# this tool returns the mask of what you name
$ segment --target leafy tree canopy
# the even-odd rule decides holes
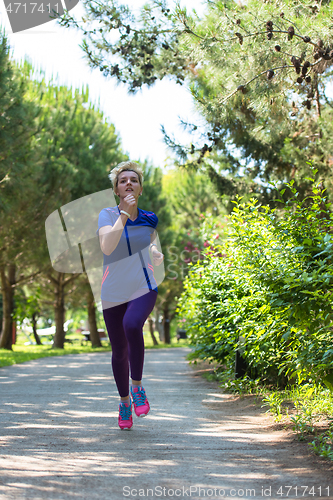
[[[196,12],[189,13],[178,6],[170,9],[165,1],[152,0],[145,5],[136,19],[128,7],[114,1],[98,4],[90,0],[85,2],[86,14],[80,23],[66,13],[60,22],[66,26],[75,26],[85,32],[83,48],[92,66],[128,85],[129,91],[134,92],[144,85],[152,85],[158,78],[171,77],[188,86],[205,121],[202,130],[202,140],[190,145],[179,145],[176,140],[166,137],[166,141],[177,153],[181,160],[198,168],[205,167],[221,193],[245,192],[250,190],[267,201],[273,197],[267,182],[278,180],[284,183],[294,177],[302,197],[308,190],[306,161],[313,160],[322,175],[329,175],[332,162],[332,101],[327,94],[327,89],[332,80],[331,68],[333,57],[332,32],[332,3],[328,1],[274,0],[266,1],[250,0],[242,4],[232,1],[207,1],[207,9],[200,19]],[[199,124],[188,124],[189,131],[197,129]]]

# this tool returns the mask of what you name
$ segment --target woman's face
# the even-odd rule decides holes
[[[118,184],[116,190],[116,194],[122,199],[126,197],[127,195],[131,194],[137,199],[142,192],[142,188],[140,184],[138,174],[133,171],[124,171],[119,174],[118,179]]]

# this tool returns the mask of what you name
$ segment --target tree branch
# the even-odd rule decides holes
[[[64,281],[63,285],[64,287],[68,285],[68,284],[74,280],[79,276],[80,276],[81,273],[77,273],[75,274],[71,277]]]

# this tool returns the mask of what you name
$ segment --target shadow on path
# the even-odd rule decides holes
[[[97,353],[38,359],[31,362],[0,369],[1,395],[0,405],[1,459],[0,499],[73,499],[176,498],[304,498],[333,498],[332,474],[327,465],[314,460],[283,431],[270,431],[271,420],[262,412],[241,409],[232,396],[224,394],[213,384],[195,376],[185,357],[189,348],[146,350],[144,383],[151,405],[151,413],[142,420],[133,416],[134,425],[131,431],[120,431],[117,424],[118,408],[118,394],[111,373],[110,353]]]

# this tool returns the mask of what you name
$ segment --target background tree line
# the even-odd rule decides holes
[[[168,340],[168,326],[175,313],[176,303],[182,291],[183,276],[174,280],[174,257],[168,249],[174,246],[189,264],[194,254],[199,255],[207,245],[208,235],[203,237],[198,228],[198,221],[204,211],[231,212],[235,195],[241,195],[247,200],[252,196],[271,207],[282,206],[292,192],[284,187],[292,180],[301,200],[311,194],[310,163],[314,164],[330,199],[331,198],[332,136],[332,102],[328,90],[332,80],[332,2],[316,1],[310,5],[305,0],[280,2],[276,0],[264,2],[250,0],[243,5],[232,1],[207,1],[207,8],[201,17],[177,6],[172,8],[164,1],[152,0],[145,5],[137,18],[122,2],[104,2],[85,1],[86,15],[80,21],[67,14],[59,21],[64,25],[82,30],[85,37],[83,47],[90,65],[126,84],[130,92],[135,92],[144,85],[153,85],[157,79],[170,78],[189,88],[203,119],[202,123],[184,123],[191,137],[188,144],[179,144],[176,138],[166,135],[165,139],[178,158],[177,166],[189,171],[188,178],[178,171],[164,177],[158,169],[152,169],[153,193],[164,191],[168,198],[168,205],[163,194],[154,210],[159,216],[165,238],[167,278],[162,285],[157,309],[164,317],[165,333]],[[58,166],[60,177],[53,171],[58,180],[68,170],[69,185],[76,185],[74,153],[71,157],[71,143],[61,135],[53,134],[57,139],[56,145],[49,139],[47,150]],[[65,201],[89,193],[78,181],[78,187],[58,187]],[[52,281],[60,299],[67,285],[77,286],[78,281],[66,282],[69,277],[50,276],[48,286]],[[17,273],[8,263],[6,283],[16,285]],[[45,105],[45,121],[35,116],[31,123],[50,123],[57,116],[56,112],[47,114]],[[80,141],[75,133],[76,147],[87,151]],[[22,280],[37,272],[34,266],[26,276],[22,274]],[[148,196],[142,203],[149,209],[151,200]],[[272,187],[272,182],[279,187],[280,195]],[[75,127],[67,124],[68,130],[74,133]],[[50,182],[50,195],[55,184]],[[42,96],[38,89],[35,95]],[[86,116],[84,110],[79,116]],[[179,193],[178,197],[169,194]]]
[[[136,18],[123,2],[111,1],[96,5],[94,1],[86,0],[85,23],[66,14],[61,21],[64,26],[73,26],[84,31],[85,41],[83,48],[90,65],[128,85],[129,92],[135,92],[144,85],[153,85],[157,79],[171,78],[188,87],[203,119],[202,123],[183,123],[193,138],[186,144],[181,144],[165,131],[165,140],[186,168],[207,173],[229,211],[233,210],[230,202],[240,195],[246,203],[234,211],[227,233],[229,242],[218,246],[212,239],[217,225],[209,225],[205,215],[198,230],[199,239],[209,241],[209,247],[186,279],[184,292],[181,296],[179,314],[185,319],[198,354],[225,362],[239,348],[248,362],[248,373],[279,382],[321,379],[330,382],[332,311],[329,297],[332,292],[331,208],[333,151],[332,136],[332,94],[333,31],[332,24],[333,5],[331,1],[249,0],[241,4],[232,0],[207,2],[205,11],[201,16],[159,0],[147,2]],[[95,31],[96,20],[100,29]]]
[[[195,11],[189,12],[164,0],[149,0],[136,17],[124,2],[84,0],[86,11],[83,19],[77,19],[67,13],[61,20],[61,25],[78,29],[84,34],[83,48],[89,65],[127,85],[130,92],[134,93],[144,85],[151,86],[159,79],[170,78],[189,88],[203,120],[203,124],[189,123],[184,124],[193,138],[188,144],[179,144],[176,138],[165,135],[166,142],[173,148],[181,163],[208,174],[221,195],[252,194],[264,202],[273,203],[275,194],[270,188],[269,182],[278,182],[282,187],[293,178],[302,197],[309,193],[307,160],[314,162],[320,175],[324,178],[331,197],[332,143],[332,100],[328,93],[332,80],[333,45],[332,40],[332,2],[328,0],[310,2],[306,0],[266,1],[250,0],[242,4],[233,0],[219,1],[207,0],[205,12],[200,17]]]
[[[67,309],[86,309],[93,346],[100,346],[96,320],[96,306],[85,274],[67,274],[55,271],[51,266],[45,235],[45,220],[53,211],[74,200],[109,187],[108,173],[111,167],[128,157],[123,153],[114,125],[107,122],[101,112],[89,103],[89,93],[45,82],[42,72],[36,80],[31,78],[33,68],[26,62],[21,66],[16,66],[9,58],[9,49],[5,35],[2,34],[0,84],[2,91],[1,140],[0,179],[1,198],[0,213],[1,327],[0,347],[11,349],[13,324],[16,319],[30,318],[36,343],[40,343],[37,333],[37,318],[53,318],[56,328],[54,347],[63,347],[65,339],[64,323]],[[164,187],[162,171],[144,161],[143,166],[145,181],[143,195],[140,201],[142,207],[157,213],[159,218],[159,235],[166,258],[166,279],[159,289],[159,298],[156,309],[156,324],[162,316],[165,341],[170,342],[170,322],[175,314],[175,297],[180,294],[184,274],[177,272],[177,282],[170,279],[168,248],[172,247],[177,256],[183,251],[185,245],[181,236],[189,226],[186,218],[194,212],[191,203],[198,199],[196,210],[197,215],[209,206],[209,201],[202,196],[205,188],[207,197],[208,187],[204,178],[196,180],[179,176],[178,186],[176,170],[168,175],[169,181]],[[175,266],[180,268],[182,264],[180,255]],[[210,194],[210,205],[215,204],[214,195]],[[187,197],[187,206],[181,205]]]

